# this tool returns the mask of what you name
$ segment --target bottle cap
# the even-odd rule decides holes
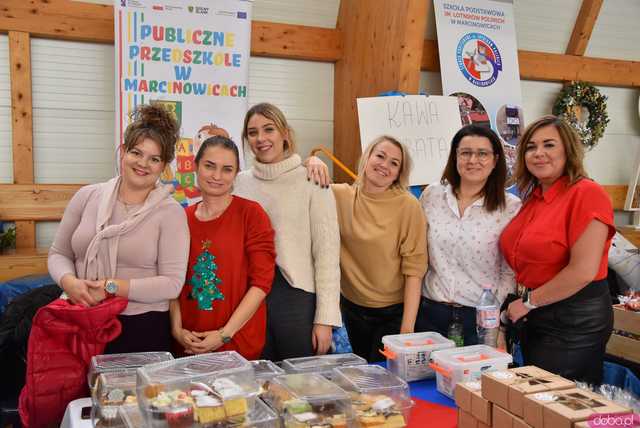
[[[492,284],[483,284],[482,287],[483,290],[492,290],[493,286]]]

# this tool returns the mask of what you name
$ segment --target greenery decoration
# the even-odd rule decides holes
[[[606,105],[607,97],[601,94],[599,90],[593,85],[589,83],[580,81],[573,81],[563,88],[555,102],[553,109],[553,114],[562,117],[573,126],[581,138],[583,144],[587,150],[591,150],[603,135],[606,127],[609,122]],[[584,119],[584,108],[588,112],[588,116]]]

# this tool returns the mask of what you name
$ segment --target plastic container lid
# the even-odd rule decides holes
[[[347,353],[343,354],[333,354],[317,356],[294,358],[286,359],[282,361],[282,367],[286,373],[325,373],[330,374],[332,369],[338,367],[361,365],[368,364],[365,359],[353,353]]]
[[[403,353],[412,352],[428,352],[445,347],[454,347],[455,343],[452,341],[435,332],[425,332],[421,333],[416,333],[392,335],[387,335],[382,338],[382,343],[393,352],[399,352]]]
[[[254,360],[250,362],[254,369],[256,380],[261,381],[269,380],[276,376],[281,375],[285,373],[285,371],[270,360]]]
[[[350,394],[356,417],[363,426],[367,426],[367,421],[379,419],[381,426],[406,426],[413,403],[410,397],[409,387],[407,383],[387,370],[377,365],[343,367],[334,369],[335,374],[332,381]]]
[[[88,383],[90,387],[93,387],[96,379],[99,374],[111,371],[120,371],[124,369],[134,369],[144,365],[159,362],[173,360],[172,354],[168,352],[142,352],[138,353],[111,354],[92,356],[88,376]]]
[[[148,423],[153,422],[154,426],[172,426],[178,423],[197,420],[202,424],[229,422],[244,418],[252,410],[259,391],[252,366],[248,361],[235,351],[227,351],[198,355],[144,366],[137,369],[137,390],[141,411]]]
[[[256,400],[254,407],[247,416],[247,420],[243,426],[248,426],[258,428],[270,428],[279,426],[279,416],[265,403],[261,400]]]
[[[289,374],[276,377],[270,382],[267,391],[263,397],[269,404],[281,414],[286,426],[293,425],[297,427],[328,426],[349,426],[353,420],[353,412],[351,400],[346,392],[338,386],[317,373],[307,373],[305,374]]]
[[[464,368],[466,366],[484,362],[491,363],[495,361],[508,363],[512,362],[512,356],[505,352],[500,351],[490,346],[484,345],[474,345],[469,346],[435,351],[431,353],[431,358],[434,362],[447,368],[454,369]]]

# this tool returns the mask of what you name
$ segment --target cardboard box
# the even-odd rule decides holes
[[[523,417],[524,413],[523,402],[524,404],[524,396],[528,394],[547,391],[575,388],[575,383],[559,376],[534,366],[525,366],[504,371],[484,372],[481,379],[482,385],[482,396],[502,408],[508,410],[516,416]]]
[[[604,398],[600,395],[590,391],[574,388],[574,389],[537,393],[525,396],[524,403],[524,418],[527,423],[535,428],[572,428],[575,422],[587,421],[590,415],[597,413],[604,413],[617,414],[630,412],[630,410]]]
[[[492,405],[487,399],[483,398],[481,391],[481,383],[478,381],[468,382],[458,383],[454,392],[455,400],[458,407],[466,412],[470,413],[478,420],[490,426],[492,422],[492,415],[491,411]]]
[[[512,414],[506,410],[494,404],[493,409],[493,419],[492,424],[493,428],[531,428],[523,419],[519,417]]]
[[[614,321],[614,330],[608,342],[606,350],[607,354],[612,355],[640,364],[640,340],[637,339],[640,334],[640,312],[636,312],[625,309],[624,305],[613,305]]]
[[[475,418],[469,413],[461,409],[458,409],[458,423],[457,428],[491,428],[491,426],[479,421]]]

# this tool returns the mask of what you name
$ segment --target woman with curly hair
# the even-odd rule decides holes
[[[80,189],[68,204],[49,253],[48,262],[49,273],[73,303],[92,307],[107,298],[117,296],[128,300],[127,308],[118,317],[122,325],[122,334],[107,346],[106,353],[153,351],[169,351],[171,346],[171,334],[168,302],[178,296],[184,283],[189,247],[189,233],[184,209],[171,197],[170,190],[157,183],[164,166],[173,160],[175,153],[175,144],[179,136],[179,128],[173,116],[160,106],[144,105],[132,112],[132,122],[126,129],[120,154],[121,168],[120,175],[106,182],[86,186]]]

